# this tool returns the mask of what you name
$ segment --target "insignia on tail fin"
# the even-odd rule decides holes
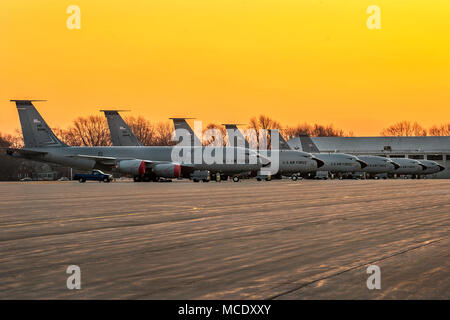
[[[11,102],[15,102],[19,115],[25,147],[26,148],[60,147],[66,147],[67,145],[59,140],[50,128],[34,106],[32,102],[43,101],[46,100],[10,100]]]
[[[144,146],[137,138],[129,127],[120,115],[119,112],[122,111],[129,111],[127,110],[99,110],[104,112],[106,119],[107,117],[108,126],[110,131],[111,139],[113,146]]]

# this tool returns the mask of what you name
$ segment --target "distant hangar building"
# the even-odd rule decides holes
[[[436,174],[428,175],[428,177],[435,178],[450,178],[450,136],[427,136],[425,137],[313,137],[311,138],[321,152],[335,152],[346,153],[356,155],[375,155],[393,158],[410,158],[419,160],[423,159],[432,160],[444,166],[445,170]],[[289,145],[294,148],[302,150],[301,140],[297,137],[289,140]]]

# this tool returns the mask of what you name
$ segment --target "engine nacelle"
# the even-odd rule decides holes
[[[130,174],[134,176],[142,176],[145,174],[146,170],[146,165],[145,161],[139,160],[123,160],[118,163],[116,170],[117,171],[121,173]]]
[[[159,177],[168,178],[177,178],[181,176],[181,165],[172,163],[168,163],[166,164],[158,164],[153,167],[152,170],[155,175]]]

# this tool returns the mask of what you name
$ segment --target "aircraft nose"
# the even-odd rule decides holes
[[[396,170],[400,168],[400,165],[393,161],[390,161],[390,162],[394,167],[395,171]]]
[[[360,162],[361,168],[362,169],[368,166],[367,163],[361,160],[358,159],[356,160],[359,164]]]
[[[323,166],[324,166],[324,161],[321,160],[317,158],[313,157],[313,160],[317,162],[317,168],[319,168]]]
[[[439,171],[442,171],[446,169],[444,166],[440,165],[438,165],[439,169]]]

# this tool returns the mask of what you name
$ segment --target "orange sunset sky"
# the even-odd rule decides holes
[[[51,127],[66,127],[75,117],[97,114],[100,108],[123,108],[132,110],[132,115],[142,115],[157,122],[175,116],[195,117],[205,122],[232,122],[247,123],[250,117],[263,113],[287,125],[309,122],[333,125],[358,135],[378,135],[382,128],[401,120],[417,121],[426,127],[450,121],[450,0],[320,0],[81,0],[15,0],[0,2],[0,132],[9,133],[20,127],[16,109],[9,99],[45,99],[49,101],[35,104]],[[81,10],[81,30],[69,30],[66,25],[68,5],[77,4]],[[369,5],[378,5],[381,10],[381,30],[369,30],[365,24],[369,16],[365,11]]]

